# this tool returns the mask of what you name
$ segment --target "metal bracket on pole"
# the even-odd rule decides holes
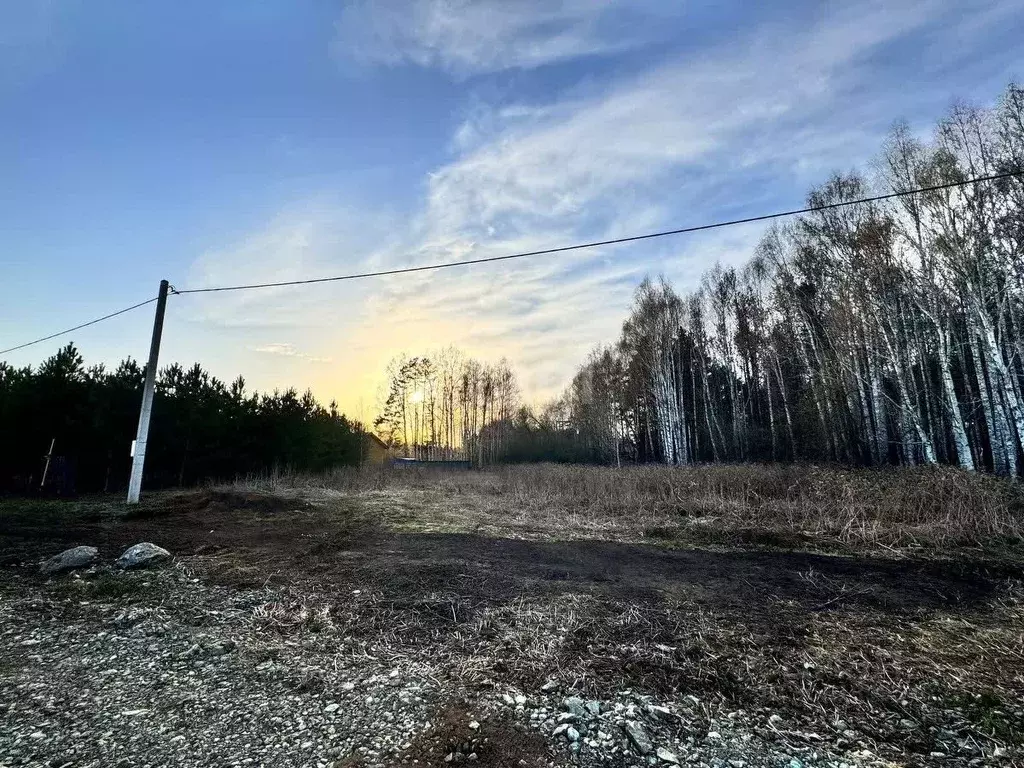
[[[53,438],[48,452],[45,457],[46,461],[42,475],[42,479],[40,485],[40,490],[44,489],[48,475],[55,444],[55,438]]]
[[[128,492],[127,503],[131,504],[138,503],[141,491],[147,441],[155,388],[155,383],[165,310],[169,284],[167,280],[162,280],[160,284],[148,362],[146,368],[137,434],[134,444],[133,460]]]

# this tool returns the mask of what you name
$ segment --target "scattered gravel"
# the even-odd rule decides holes
[[[351,754],[371,766],[386,764],[428,726],[439,692],[428,667],[408,659],[381,657],[372,647],[327,649],[319,638],[283,637],[252,620],[274,595],[268,590],[238,592],[204,585],[180,568],[166,572],[89,573],[85,579],[65,579],[42,590],[17,578],[0,595],[0,722],[0,766],[67,766],[222,765],[324,766]],[[111,591],[110,580],[116,580],[146,605],[122,605],[123,599],[77,599],[93,592],[90,582]]]
[[[613,673],[599,678],[577,674],[573,656],[538,650],[567,648],[564,622],[579,613],[570,600],[547,616],[503,603],[461,623],[448,596],[432,597],[424,613],[451,624],[396,627],[404,614],[367,584],[331,583],[327,590],[297,581],[286,586],[229,587],[209,578],[203,557],[183,557],[167,568],[133,570],[98,566],[45,578],[29,567],[0,569],[0,766],[50,766],[60,768],[175,766],[293,766],[386,768],[469,763],[496,768],[694,766],[705,768],[862,768],[901,765],[1012,766],[1021,756],[1013,739],[981,741],[972,730],[923,724],[908,711],[896,724],[902,734],[928,733],[930,748],[899,764],[881,753],[869,722],[844,722],[839,712],[828,712],[811,723],[782,708],[736,708],[719,690],[698,688],[682,677],[672,691],[624,684],[619,658],[635,652],[642,633],[631,624],[618,645],[585,645],[573,652],[591,658],[603,653]],[[500,674],[498,665],[517,656],[528,660],[549,659],[532,679]],[[669,658],[677,649],[663,644],[649,647]]]

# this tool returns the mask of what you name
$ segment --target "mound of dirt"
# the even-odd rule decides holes
[[[439,713],[434,727],[414,740],[411,746],[400,755],[400,765],[414,764],[441,768],[465,762],[488,768],[540,768],[548,763],[548,746],[540,734],[527,731],[513,723],[498,721],[476,722],[473,714],[462,706],[452,706]]]

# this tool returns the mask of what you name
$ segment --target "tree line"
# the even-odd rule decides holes
[[[248,392],[241,376],[228,385],[196,365],[186,369],[174,363],[158,372],[146,464],[145,487],[180,485],[283,470],[315,471],[359,463],[364,448],[362,428],[339,413],[334,403],[324,408],[309,391],[301,395],[294,390],[269,393]],[[50,478],[58,490],[111,491],[125,489],[131,468],[130,443],[135,438],[145,369],[129,358],[110,371],[101,365],[87,366],[78,350],[70,343],[36,368],[16,368],[0,361],[0,481],[0,490],[23,491],[40,487],[45,456],[53,440],[56,461],[51,462]]]
[[[681,296],[663,279],[642,282],[618,343],[594,353],[578,372],[557,407],[583,443],[606,462],[619,459],[684,464],[697,462],[814,459],[864,465],[945,463],[1019,477],[1024,436],[1024,178],[1020,176],[817,212],[768,230],[745,267],[710,269],[697,289]],[[1011,84],[991,109],[956,105],[926,142],[901,123],[889,134],[871,175],[838,173],[808,195],[808,207],[820,207],[886,192],[898,192],[1024,170],[1024,88]]]

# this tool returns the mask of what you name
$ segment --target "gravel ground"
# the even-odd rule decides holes
[[[464,764],[492,768],[693,766],[731,768],[1024,766],[1024,571],[1018,565],[918,557],[836,556],[796,551],[676,548],[637,543],[562,539],[550,532],[529,540],[459,531],[403,530],[360,495],[293,496],[204,490],[158,495],[130,515],[111,501],[0,503],[0,766],[317,766],[375,768]],[[147,570],[119,570],[114,558],[138,542],[154,542],[170,551],[142,548],[166,564]],[[40,564],[78,544],[77,571],[41,574]]]
[[[636,766],[684,764],[719,768],[895,765],[875,755],[856,728],[833,722],[826,735],[804,730],[777,713],[733,711],[690,694],[667,700],[639,691],[607,688],[602,698],[587,698],[556,678],[527,690],[468,673],[434,642],[403,642],[345,631],[332,612],[289,588],[233,589],[204,581],[201,564],[186,559],[159,571],[123,572],[101,567],[45,579],[22,567],[0,572],[0,766],[91,766],[381,766],[427,764]],[[1011,765],[1013,756],[999,747],[951,763],[941,754],[928,755],[938,764]],[[365,597],[352,589],[353,604]]]

